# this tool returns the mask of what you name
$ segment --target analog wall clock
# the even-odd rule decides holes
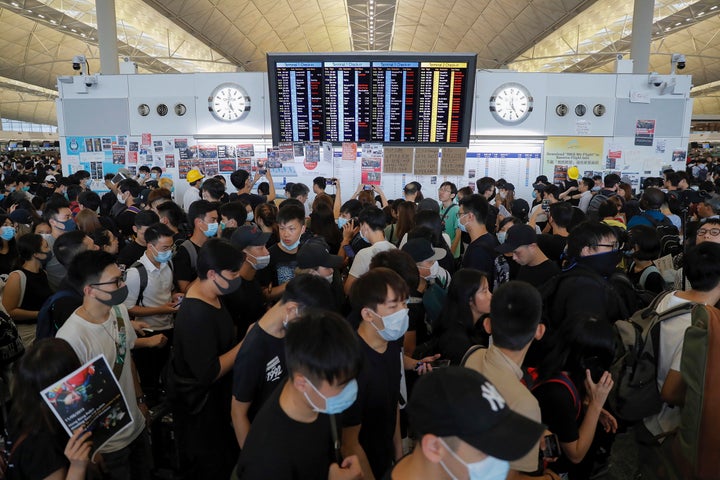
[[[522,123],[529,116],[533,109],[533,98],[527,88],[520,84],[511,82],[500,85],[493,93],[489,100],[489,108],[491,113],[498,122],[505,125],[516,125]]]
[[[233,83],[223,83],[214,89],[212,93],[208,98],[208,109],[216,119],[225,122],[233,122],[241,120],[249,114],[251,106],[250,98],[241,86]]]
[[[606,107],[602,104],[596,104],[593,108],[593,112],[595,116],[599,117],[605,114],[606,110]]]
[[[557,115],[561,117],[564,117],[568,112],[568,106],[565,104],[558,104],[555,110]]]
[[[139,115],[143,116],[147,116],[150,112],[150,107],[146,104],[142,104],[138,106],[138,111]]]
[[[575,108],[575,114],[580,117],[584,116],[585,115],[587,111],[587,107],[583,104],[578,104]]]

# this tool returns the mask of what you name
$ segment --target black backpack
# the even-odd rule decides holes
[[[60,299],[66,297],[77,297],[81,299],[80,295],[76,291],[65,289],[55,293],[44,302],[38,314],[36,326],[36,340],[47,338],[54,338],[57,332],[66,319],[62,319],[62,323],[55,322],[54,313],[56,302]]]
[[[594,220],[598,221],[601,220],[598,213],[599,207],[602,203],[607,201],[610,198],[606,195],[599,192],[592,197],[589,203],[586,211],[586,215],[589,220]]]
[[[630,422],[635,422],[657,413],[661,410],[663,403],[657,384],[658,357],[660,345],[660,328],[662,322],[690,312],[695,304],[691,302],[683,303],[667,310],[661,314],[657,314],[657,306],[670,292],[663,292],[655,298],[649,306],[636,312],[630,319],[617,321],[614,325],[618,337],[616,357],[610,369],[615,383],[608,399],[610,406],[618,417]]]
[[[148,274],[147,270],[145,266],[142,262],[138,261],[133,263],[130,268],[135,268],[138,272],[140,280],[140,286],[137,299],[136,301],[136,305],[143,306],[143,297],[144,291],[148,284]],[[171,271],[173,271],[173,265],[172,261],[168,262]],[[196,261],[197,256],[195,256]],[[192,261],[192,255],[191,258]]]
[[[17,328],[11,317],[6,313],[4,309],[0,309],[0,366],[8,366],[23,355],[25,351],[24,345]]]
[[[660,238],[661,248],[660,256],[671,255],[674,257],[683,251],[682,241],[679,236],[679,230],[665,214],[661,220],[657,220],[646,212],[639,214],[651,223],[658,233]]]

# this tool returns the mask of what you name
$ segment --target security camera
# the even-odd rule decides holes
[[[81,70],[82,68],[86,63],[86,57],[82,55],[77,55],[73,57],[72,64],[73,69],[77,71]]]
[[[96,77],[91,75],[85,75],[84,80],[85,86],[89,88],[90,87],[97,84],[98,81]]]
[[[663,81],[662,79],[657,72],[653,72],[649,74],[648,79],[648,85],[652,85],[656,87],[660,87],[662,85]]]
[[[674,71],[675,66],[677,66],[677,69],[680,70],[684,69],[686,65],[686,59],[684,54],[680,54],[676,53],[672,54],[671,61],[671,65]]]
[[[616,58],[618,61],[623,60],[624,56],[622,53],[618,53],[616,56]]]

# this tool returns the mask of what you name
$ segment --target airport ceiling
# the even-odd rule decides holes
[[[141,73],[264,71],[266,52],[327,52],[377,50],[425,52],[477,52],[479,68],[509,68],[521,71],[564,72],[612,72],[619,52],[629,59],[633,8],[632,0],[115,0],[118,28],[119,55],[136,62]],[[97,72],[100,66],[96,27],[95,0],[0,0],[0,117],[57,125],[55,106],[57,76],[72,75],[72,56],[81,54],[87,56],[91,73]],[[693,75],[694,114],[720,115],[720,9],[718,0],[655,0],[651,47],[650,70],[669,74],[671,53],[686,54],[687,68],[680,73]]]

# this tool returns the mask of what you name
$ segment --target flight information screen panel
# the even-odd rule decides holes
[[[472,107],[476,58],[474,54],[388,54],[268,54],[268,65],[273,138],[273,143],[308,141],[351,142],[380,142],[391,145],[424,146],[468,146]]]

